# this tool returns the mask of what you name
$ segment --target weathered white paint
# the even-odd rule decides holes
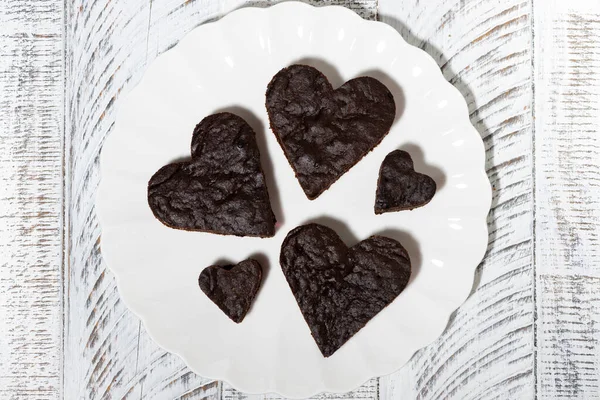
[[[467,101],[472,122],[483,138],[487,152],[487,172],[494,189],[493,204],[489,219],[489,251],[478,270],[472,295],[453,317],[445,333],[430,346],[417,353],[401,371],[380,380],[381,399],[415,398],[426,399],[450,398],[454,399],[533,398],[534,356],[533,328],[534,310],[533,285],[533,244],[532,227],[533,217],[532,98],[532,33],[531,2],[527,0],[446,0],[433,3],[414,0],[380,0],[379,18],[397,28],[406,40],[428,52],[439,64],[445,77],[460,90]]]
[[[62,141],[63,105],[63,0],[5,0],[0,2],[0,399],[58,399],[61,391],[61,331],[62,199],[62,171],[63,149]]]
[[[536,261],[537,327],[537,389],[539,398],[587,399],[600,397],[600,2],[580,0],[535,0],[535,52],[536,122],[535,126],[536,186]]]
[[[488,174],[494,186],[494,203],[490,218],[490,249],[476,276],[473,294],[454,316],[445,334],[430,346],[417,353],[406,367],[391,376],[375,379],[350,394],[320,398],[386,399],[439,398],[600,398],[600,317],[598,244],[600,229],[600,67],[600,3],[584,0],[441,0],[436,2],[379,0],[379,17],[398,29],[405,39],[429,52],[438,62],[446,78],[462,92],[468,102],[472,120],[483,137],[488,156]],[[151,341],[140,322],[121,304],[112,274],[100,263],[100,232],[95,218],[94,195],[98,181],[97,158],[104,137],[111,131],[121,94],[138,81],[148,63],[175,43],[192,28],[244,4],[267,6],[275,1],[213,0],[138,0],[114,1],[4,0],[0,4],[0,232],[0,398],[73,399],[171,398],[200,399],[277,399],[273,395],[247,396],[220,382],[211,382],[190,372],[179,358],[164,352]],[[317,0],[313,3],[348,5],[367,18],[376,17],[376,0]],[[61,288],[65,290],[61,311]]]

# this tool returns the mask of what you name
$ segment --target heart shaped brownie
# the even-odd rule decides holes
[[[361,77],[350,80],[335,91],[325,76],[315,68],[304,65],[293,65],[279,71],[270,82],[266,94],[266,105],[272,130],[276,136],[307,197],[312,200],[320,195],[378,144],[389,131],[394,120],[396,111],[393,95],[384,84],[371,77]]]
[[[264,174],[261,168],[259,151],[253,130],[242,118],[230,113],[218,113],[204,118],[194,129],[191,148],[192,161],[169,164],[158,170],[151,178],[148,184],[148,203],[156,218],[169,227],[186,230],[209,232],[228,235],[270,237],[274,235],[276,220],[271,207]]]
[[[370,320],[397,297],[407,285],[411,272],[409,255],[399,242],[389,238],[380,236],[373,236],[349,248],[344,243],[332,229],[318,224],[309,224],[295,228],[289,233],[282,244],[280,262],[284,274],[303,315],[320,350],[325,357],[329,357],[362,328]]]
[[[231,319],[236,323],[240,323],[247,314],[260,286],[262,277],[262,268],[258,261],[251,259],[247,259],[235,265],[230,265],[220,266],[216,265],[205,268],[201,273],[199,277],[199,285],[202,291]]]
[[[436,182],[430,177],[424,174],[415,172],[413,162],[411,156],[407,152],[400,150],[395,150],[386,156],[380,168],[376,194],[375,209],[375,214],[404,210],[409,210],[426,205],[434,196],[436,192]]]

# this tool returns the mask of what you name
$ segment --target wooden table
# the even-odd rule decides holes
[[[321,395],[327,399],[459,399],[600,398],[600,0],[331,0],[312,3],[346,5],[368,19],[379,19],[396,27],[407,41],[426,50],[438,63],[446,78],[461,91],[468,103],[471,120],[482,136],[487,152],[487,171],[494,188],[493,205],[489,217],[489,251],[478,269],[471,297],[453,316],[445,333],[395,374],[371,381],[347,395]],[[138,82],[147,65],[194,27],[245,4],[268,6],[273,1],[213,0],[1,0],[0,7],[0,399],[271,399],[277,396],[247,396],[220,382],[209,381],[190,372],[179,358],[161,350],[149,338],[139,320],[121,303],[113,276],[100,261],[100,232],[95,215],[94,196],[98,183],[98,156],[104,138],[112,129],[122,94]]]

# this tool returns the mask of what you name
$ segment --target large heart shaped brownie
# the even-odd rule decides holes
[[[409,210],[426,205],[434,197],[436,190],[436,182],[430,177],[422,173],[415,172],[413,162],[411,156],[407,152],[400,150],[395,150],[386,156],[380,168],[376,194],[375,209],[375,214],[404,210]]]
[[[396,110],[393,96],[385,85],[372,77],[361,77],[348,81],[335,91],[325,76],[315,68],[304,65],[293,65],[278,72],[269,83],[266,95],[266,104],[271,128],[276,136],[308,199],[314,199],[326,190],[338,179],[378,144],[389,131],[394,120]]]
[[[148,199],[149,205],[156,218],[169,227],[194,231],[202,231],[228,235],[273,237],[276,219],[272,211],[264,176],[260,163],[260,156],[253,129],[241,118],[231,113],[219,113],[204,118],[196,127],[193,133],[191,151],[192,161],[175,163],[164,166],[153,175],[148,184]]]
[[[236,265],[228,265],[222,266],[216,265],[205,268],[201,273],[199,277],[199,285],[202,291],[231,319],[238,324],[242,321],[249,310],[253,300],[256,295],[261,283],[262,275],[262,269],[259,262],[253,259],[249,259],[241,262]]]
[[[395,299],[407,285],[411,272],[409,255],[399,242],[389,238],[380,236],[373,236],[349,248],[344,243],[332,229],[318,224],[309,224],[293,229],[283,241],[280,257],[280,264],[301,311],[322,354],[327,357],[334,353],[372,318]]]

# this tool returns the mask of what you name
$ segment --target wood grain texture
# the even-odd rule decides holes
[[[600,398],[600,134],[600,2],[577,0],[567,2],[552,0],[535,0],[535,52],[536,122],[535,126],[536,188],[536,282],[537,304],[537,389],[539,398],[557,398],[580,399]]]
[[[599,124],[600,4],[591,0],[442,0],[438,2],[379,0],[380,18],[396,27],[407,40],[433,55],[446,77],[467,99],[472,120],[486,144],[488,174],[494,186],[494,204],[489,218],[490,242],[487,256],[477,272],[473,294],[453,317],[443,337],[417,353],[405,368],[344,395],[323,395],[318,398],[392,399],[403,398],[565,398],[600,398],[600,316],[598,242],[600,226],[600,167]],[[190,372],[180,359],[156,347],[140,323],[121,303],[112,275],[100,261],[101,238],[93,204],[98,181],[97,159],[104,138],[112,129],[120,96],[139,80],[147,64],[197,25],[245,4],[267,6],[275,1],[149,0],[66,2],[66,22],[62,0],[6,0],[0,3],[0,100],[3,106],[0,115],[0,215],[3,221],[0,232],[0,398],[79,399],[143,398],[224,399],[274,399],[278,396],[247,396],[220,382],[211,382]],[[369,19],[376,15],[376,0],[312,2],[347,5]],[[66,252],[64,271],[64,311],[62,315],[60,269],[63,245]],[[61,318],[64,314],[63,386],[61,391]],[[65,139],[62,143],[63,97],[65,101]],[[66,233],[61,229],[64,209]],[[68,80],[63,88],[64,69]]]
[[[113,275],[102,263],[100,253],[100,231],[95,215],[94,198],[98,183],[98,158],[102,142],[113,126],[121,95],[138,82],[147,66],[157,55],[170,48],[190,30],[204,21],[214,19],[246,3],[241,0],[216,1],[134,0],[113,2],[76,0],[67,4],[67,41],[66,134],[67,207],[70,211],[66,225],[68,229],[68,262],[65,269],[65,296],[64,389],[66,398],[87,399],[154,399],[177,398],[192,399],[243,398],[237,391],[193,374],[178,357],[165,352],[152,342],[140,322],[120,301]],[[335,1],[314,1],[318,4],[347,4],[366,17],[374,17],[376,8],[376,0],[356,0],[351,2]],[[357,398],[374,398],[377,386],[376,380],[355,393]],[[273,1],[251,2],[255,5],[270,5]]]
[[[5,0],[0,3],[0,399],[58,399],[61,392],[61,284],[62,246],[62,156],[63,42],[62,38],[63,16],[63,1],[53,0],[26,1],[22,0]]]
[[[446,79],[459,89],[467,101],[472,122],[482,136],[487,152],[487,172],[493,187],[493,205],[488,219],[489,231],[488,253],[477,271],[473,294],[453,316],[444,334],[430,346],[418,352],[402,370],[380,380],[381,399],[474,399],[511,398],[528,399],[534,396],[534,356],[533,327],[534,312],[533,271],[533,217],[532,98],[532,27],[531,2],[527,0],[444,0],[433,4],[416,0],[380,0],[379,18],[396,27],[408,42],[425,50],[437,61]]]

